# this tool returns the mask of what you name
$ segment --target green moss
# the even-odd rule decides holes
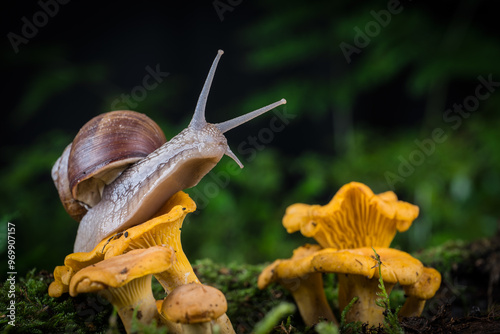
[[[234,325],[237,332],[250,332],[261,319],[272,309],[282,302],[294,302],[289,293],[279,285],[275,284],[263,290],[258,289],[257,284],[257,278],[266,265],[243,265],[234,263],[227,265],[217,264],[208,259],[196,261],[193,267],[200,280],[205,284],[211,285],[221,290],[225,295],[228,302],[228,309],[227,313]]]
[[[5,311],[10,302],[9,293],[10,284],[5,281],[0,283],[0,311],[0,332],[11,333],[123,333],[123,327],[116,315],[111,304],[96,294],[85,294],[72,298],[67,293],[59,298],[50,298],[47,292],[49,284],[53,281],[52,275],[46,271],[37,271],[33,269],[24,277],[17,277],[15,286],[16,316],[15,327],[9,326]],[[278,284],[272,284],[264,290],[257,289],[257,278],[262,270],[268,264],[252,265],[234,263],[225,265],[206,259],[194,262],[193,268],[202,282],[220,289],[225,295],[228,301],[228,309],[227,313],[233,324],[237,333],[249,333],[255,330],[256,326],[268,315],[285,303],[295,304],[291,294]],[[426,265],[435,267],[445,276],[452,272],[456,264],[474,260],[480,253],[468,244],[457,242],[445,244],[416,254]],[[288,318],[284,314],[273,318],[271,323],[275,323],[272,333],[330,333],[332,329],[327,323],[316,329],[305,327],[297,310],[294,310]],[[337,318],[341,319],[337,301],[337,280],[335,274],[325,274],[324,279],[325,293]],[[404,292],[396,286],[391,293],[389,302],[392,307],[401,306],[404,301]],[[156,299],[163,299],[165,294],[160,284],[153,280],[153,292]],[[164,329],[158,329],[154,325],[139,328],[142,333],[164,333]],[[266,331],[270,329],[268,324]]]
[[[426,266],[432,267],[442,273],[444,278],[449,279],[448,274],[460,264],[469,260],[474,256],[470,249],[468,243],[460,240],[444,242],[442,245],[423,250],[412,255],[419,259]]]
[[[25,277],[17,278],[15,289],[16,312],[15,327],[8,325],[9,318],[4,314],[0,314],[0,332],[13,333],[116,333],[124,332],[120,320],[116,321],[116,316],[112,316],[113,308],[111,304],[97,294],[82,294],[72,299],[67,293],[58,298],[52,298],[48,296],[48,286],[53,280],[52,275],[46,271],[37,272],[34,268]],[[227,312],[238,332],[250,332],[255,326],[271,310],[283,302],[293,303],[293,300],[285,290],[278,285],[262,290],[257,289],[257,278],[264,265],[245,265],[235,264],[225,265],[217,264],[210,260],[199,260],[193,266],[198,276],[203,283],[217,287],[226,295],[229,307]],[[2,282],[0,286],[0,310],[6,310],[10,302],[8,295],[10,284]],[[154,279],[153,284],[153,293],[158,300],[164,298],[165,294],[160,284]],[[160,333],[164,330],[156,331],[154,326],[141,327],[141,332],[148,333]]]
[[[16,333],[55,333],[59,332],[82,333],[104,333],[107,327],[107,321],[110,315],[111,307],[109,303],[95,295],[85,295],[74,298],[70,298],[67,294],[59,298],[50,298],[47,292],[48,286],[53,279],[47,272],[43,271],[35,274],[35,268],[24,277],[17,277],[15,292],[15,327],[8,325],[10,318],[2,317],[0,321],[0,331]],[[10,301],[8,293],[10,283],[4,282],[0,288],[2,292],[0,298],[0,309],[5,311]]]
[[[354,297],[346,306],[343,311],[342,309],[340,320],[339,329],[339,330],[344,333],[356,333],[360,332],[362,327],[362,323],[358,321],[349,323],[346,322],[346,316],[349,312],[353,306],[358,300],[359,299],[358,297]]]

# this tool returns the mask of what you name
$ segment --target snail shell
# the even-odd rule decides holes
[[[61,201],[67,213],[75,220],[79,222],[87,212],[87,209],[83,206],[76,200],[72,196],[69,184],[67,163],[68,165],[68,158],[71,150],[72,144],[70,143],[65,149],[62,154],[60,158],[58,158],[52,169],[51,174],[53,180],[59,195]]]
[[[94,117],[81,128],[74,140],[66,149],[62,156],[56,163],[53,170],[53,178],[66,211],[79,222],[88,209],[94,206],[100,201],[104,187],[116,179],[128,166],[145,157],[167,141],[161,129],[155,122],[145,115],[134,111],[121,110],[105,113]]]

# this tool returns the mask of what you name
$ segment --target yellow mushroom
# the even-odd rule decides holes
[[[346,249],[364,247],[389,247],[397,231],[404,232],[410,227],[414,219],[418,216],[419,208],[409,203],[397,200],[397,196],[391,191],[376,195],[366,185],[356,182],[352,182],[345,185],[339,190],[328,204],[324,206],[317,205],[295,204],[289,206],[283,219],[283,225],[289,233],[300,231],[305,237],[312,237],[324,248]]]
[[[191,283],[200,283],[200,282],[193,269],[183,250],[181,242],[181,228],[184,220],[187,214],[196,210],[196,206],[193,200],[184,192],[180,191],[174,195],[169,199],[152,219],[141,224],[130,228],[124,231],[115,237],[104,240],[98,246],[104,254],[105,259],[112,258],[121,254],[126,254],[135,249],[144,249],[155,246],[167,246],[172,248],[175,252],[176,258],[171,267],[163,271],[154,273],[155,277],[163,287],[167,294],[171,293],[178,286]],[[221,334],[228,334],[235,332],[228,317],[224,314],[216,320],[221,329]],[[99,251],[99,249],[93,251]]]
[[[182,333],[182,328],[180,323],[178,323],[168,320],[161,314],[162,310],[162,306],[164,301],[164,299],[160,299],[162,300],[157,300],[156,303],[157,311],[160,316],[160,320],[163,325],[167,328],[169,334],[175,334]]]
[[[258,278],[258,285],[259,289],[263,289],[273,282],[277,282],[290,291],[296,303],[302,318],[307,326],[311,326],[322,320],[332,321],[338,323],[327,301],[323,287],[323,282],[322,273],[314,271],[311,265],[312,256],[322,248],[318,245],[307,244],[294,250],[292,258],[285,260],[276,260],[262,271]]]
[[[354,297],[359,298],[347,314],[346,318],[347,322],[360,321],[375,325],[382,324],[384,317],[384,309],[376,305],[377,293],[381,291],[378,286],[379,272],[378,263],[375,258],[375,254],[372,248],[366,247],[362,248],[338,250],[332,249],[325,249],[316,253],[312,259],[311,266],[315,271],[334,273],[338,274],[338,295],[339,309],[343,310]],[[392,248],[374,248],[381,259],[381,273],[386,291],[389,294],[396,283],[406,286],[415,284],[423,274],[424,268],[421,262],[407,253]]]
[[[48,289],[49,296],[54,297],[60,297],[64,293],[69,292],[69,283],[72,276],[74,272],[73,272],[72,268],[65,266],[57,266],[54,270],[54,280],[49,286],[49,291]]]
[[[403,306],[397,315],[404,317],[420,316],[424,308],[426,301],[434,296],[441,284],[441,274],[433,268],[424,267],[423,274],[421,275],[419,280],[412,285],[405,286],[403,287],[407,298]]]
[[[436,291],[431,289],[429,295],[423,296],[423,290],[419,285],[426,270],[421,262],[404,252],[388,248],[397,231],[402,232],[407,230],[419,213],[419,208],[409,203],[398,201],[396,194],[390,191],[375,195],[367,185],[356,182],[352,182],[343,186],[326,206],[317,205],[295,204],[288,207],[283,218],[283,225],[289,233],[300,231],[304,236],[314,238],[320,245],[310,249],[312,254],[300,258],[295,255],[289,260],[277,260],[263,271],[259,278],[259,287],[263,288],[272,281],[277,281],[283,278],[300,278],[301,290],[306,291],[308,282],[302,278],[312,274],[329,273],[337,273],[339,282],[339,307],[342,311],[355,296],[359,298],[347,315],[347,321],[361,321],[376,325],[384,322],[383,308],[376,305],[377,295],[379,274],[373,248],[379,253],[382,262],[381,273],[386,291],[390,292],[397,282],[407,290],[408,299],[401,314],[420,314],[425,303],[423,299],[432,297]],[[314,323],[317,319],[315,314],[312,319],[306,313],[301,311],[304,321],[309,324]],[[310,288],[311,299],[322,293]],[[299,309],[304,308],[310,311],[313,307],[303,307],[297,302]]]
[[[163,271],[156,271],[154,275],[168,294],[178,286],[190,283],[200,283],[182,248],[180,234],[185,215],[196,210],[195,202],[185,193],[180,191],[169,199],[152,219],[102,240],[91,252],[69,254],[65,260],[65,266],[71,269],[71,275],[95,263],[99,263],[130,252],[136,249],[145,249],[156,246],[172,247],[176,256],[172,265]],[[59,296],[68,290],[68,283],[64,284],[60,279],[56,279],[49,289],[49,294],[54,297]],[[221,329],[221,334],[235,333],[228,316],[224,314],[216,320]]]
[[[336,273],[338,277],[338,298],[339,308],[341,312],[355,296],[359,299],[353,306],[346,317],[347,322],[360,321],[375,325],[383,322],[384,317],[383,313],[384,309],[376,305],[377,293],[381,291],[378,286],[379,273],[373,249],[367,247],[363,248],[338,250],[334,249],[323,249],[315,245],[307,245],[308,255],[301,257],[295,256],[287,260],[277,260],[261,272],[258,281],[258,285],[261,290],[272,282],[278,281],[291,291],[306,325],[310,326],[318,322],[321,317],[331,321],[335,320],[325,298],[321,276],[324,273]],[[405,286],[413,285],[419,280],[424,271],[422,263],[407,253],[395,249],[385,248],[375,248],[382,262],[381,273],[387,293],[390,293],[396,283]],[[317,277],[321,278],[313,282],[310,277]]]
[[[105,258],[108,258],[129,252],[131,250],[151,247],[157,245],[167,245],[175,250],[176,260],[172,267],[164,272],[155,274],[155,278],[159,281],[168,294],[179,285],[195,282],[200,283],[188,259],[183,251],[180,237],[181,229],[184,219],[188,213],[195,211],[196,206],[193,200],[184,192],[178,192],[167,201],[155,218],[126,230],[113,242],[104,247]]]
[[[132,317],[134,310],[137,310],[137,318],[140,323],[149,324],[154,319],[159,319],[155,300],[152,293],[151,285],[152,275],[158,272],[168,270],[175,258],[175,253],[171,248],[156,246],[146,249],[133,250],[125,254],[110,258],[80,270],[72,277],[69,289],[70,295],[74,297],[81,293],[101,292],[115,307],[123,323],[127,333],[131,333]]]
[[[176,253],[177,261],[167,273],[159,273],[157,277],[167,292],[172,290],[175,286],[193,281],[199,281],[182,249],[180,238],[180,229],[187,213],[195,211],[196,206],[186,193],[180,191],[170,198],[159,211],[155,218],[117,234],[103,239],[91,252],[78,252],[67,255],[64,262],[64,266],[68,272],[66,275],[67,279],[63,283],[60,279],[61,268],[56,267],[54,271],[54,283],[49,291],[50,296],[57,297],[68,290],[69,281],[72,275],[82,269],[105,259],[122,254],[134,249],[146,248],[157,245],[167,245],[173,248]]]
[[[64,261],[64,266],[57,266],[54,270],[54,281],[50,284],[48,294],[52,297],[59,297],[64,293],[68,292],[70,281],[73,275],[80,270],[88,266],[99,262],[104,259],[104,246],[112,241],[113,237],[102,241],[90,252],[78,252],[67,255]]]
[[[212,334],[212,326],[219,317],[224,315],[227,310],[227,302],[223,293],[219,290],[213,287],[196,283],[191,283],[179,286],[170,293],[163,301],[161,312],[162,317],[172,322],[181,324],[182,334]]]

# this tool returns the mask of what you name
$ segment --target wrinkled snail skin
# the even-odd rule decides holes
[[[143,159],[138,161],[123,171],[121,175],[104,188],[101,201],[89,210],[80,222],[74,246],[74,252],[87,252],[92,250],[101,240],[125,229],[143,222],[151,218],[166,200],[178,191],[195,186],[220,160],[225,155],[230,156],[240,167],[244,167],[231,150],[223,133],[286,102],[284,99],[231,120],[216,124],[207,123],[205,119],[205,106],[217,64],[223,52],[219,50],[210,70],[197,103],[194,115],[188,127]]]

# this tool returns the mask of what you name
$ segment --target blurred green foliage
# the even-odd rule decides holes
[[[210,120],[221,121],[285,97],[287,105],[228,134],[229,145],[246,167],[238,172],[226,157],[193,189],[186,190],[197,200],[199,210],[186,219],[183,229],[183,244],[189,259],[211,258],[219,262],[235,261],[257,263],[291,255],[292,249],[310,240],[298,235],[288,235],[280,223],[287,206],[294,203],[326,204],[341,186],[351,181],[364,182],[377,193],[393,189],[401,199],[419,205],[421,214],[407,233],[397,235],[393,245],[411,252],[455,239],[472,239],[493,234],[498,225],[500,186],[500,113],[500,94],[495,91],[468,117],[452,123],[444,118],[446,111],[475,93],[479,76],[500,80],[500,43],[484,17],[491,11],[483,2],[464,1],[448,6],[401,2],[402,11],[391,16],[390,21],[347,61],[340,47],[342,42],[355,45],[356,27],[363,31],[369,22],[376,22],[372,13],[387,9],[388,2],[367,1],[355,6],[346,1],[321,1],[310,3],[280,0],[241,5],[226,13],[227,19],[212,29],[195,23],[194,28],[207,33],[222,29],[232,50],[222,60],[216,78],[207,111]],[[98,59],[70,62],[71,51],[63,45],[32,44],[17,56],[4,56],[4,65],[38,69],[23,85],[8,120],[12,133],[22,133],[24,138],[1,146],[2,162],[0,177],[0,226],[9,221],[16,223],[17,269],[22,272],[34,267],[51,270],[71,252],[77,226],[63,210],[50,177],[50,168],[82,124],[98,113],[109,111],[112,103],[121,93],[130,93],[134,85],[117,85],[112,62]],[[171,75],[134,108],[157,120],[170,139],[188,124],[195,97],[190,93],[200,87],[218,45],[212,45],[201,54],[195,49],[177,48],[181,58],[195,51],[196,79],[179,71]],[[442,129],[446,140],[434,144],[433,152],[427,155],[414,141],[429,143],[436,129]],[[417,155],[424,157],[402,178],[398,169]],[[246,11],[260,14],[238,23],[232,17],[244,16]],[[232,93],[236,82],[249,82],[237,96]],[[122,74],[120,78],[131,76],[139,83],[145,72]],[[226,61],[240,72],[227,74]],[[48,108],[53,112],[46,121],[43,114]],[[399,175],[398,183],[387,175]],[[93,108],[85,114],[79,110]]]

